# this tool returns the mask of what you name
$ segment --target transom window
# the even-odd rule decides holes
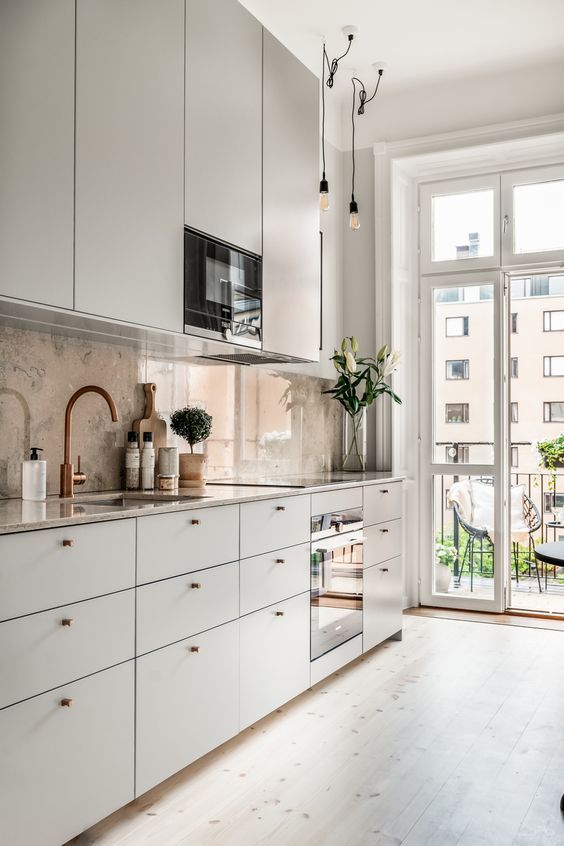
[[[446,360],[446,380],[465,380],[469,379],[469,359],[458,359],[456,360]]]
[[[446,323],[446,337],[461,337],[469,335],[469,317],[464,316],[462,317],[448,317],[445,319]]]
[[[564,422],[564,401],[553,401],[549,402],[544,402],[543,406],[544,408],[544,422],[557,422],[561,423]]]
[[[445,423],[469,423],[469,403],[446,403],[445,408]]]

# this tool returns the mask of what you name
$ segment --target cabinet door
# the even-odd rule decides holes
[[[263,81],[264,88],[263,111],[263,228],[264,350],[311,360],[319,360],[320,314],[320,275],[319,194],[319,80],[269,33],[264,30]]]
[[[365,569],[363,575],[364,582],[363,609],[363,652],[367,651],[402,629],[402,558],[398,557],[382,563]]]
[[[396,557],[401,556],[403,539],[402,532],[402,520],[393,520],[385,523],[380,523],[374,526],[365,527],[364,532],[365,539],[364,548],[364,567],[367,568]]]
[[[269,551],[304,543],[310,541],[310,517],[311,499],[309,495],[281,497],[277,499],[262,500],[240,504],[240,557],[244,558],[254,556]]]
[[[240,619],[240,728],[245,728],[307,689],[310,683],[310,597],[308,592],[251,614]]]
[[[58,846],[133,799],[134,757],[134,662],[131,661],[0,711],[0,811],[2,842],[15,846]],[[65,699],[72,700],[72,707],[65,707],[60,703]]]
[[[244,615],[307,591],[310,585],[310,544],[308,543],[241,560],[240,565],[240,614]]]
[[[365,526],[376,524],[400,518],[402,515],[402,482],[393,482],[372,485],[368,485],[363,488],[364,496],[364,520]]]
[[[188,640],[183,640],[137,659],[136,774],[136,795],[138,796],[238,733],[238,622],[234,621]]]
[[[74,36],[75,0],[3,0],[0,4],[0,107],[1,123],[0,160],[0,294],[72,309],[73,301]]]
[[[184,25],[184,0],[77,0],[76,217],[76,307],[79,311],[170,330],[182,331],[183,323]]]
[[[237,0],[188,0],[186,7],[186,222],[189,226],[257,254],[261,254],[262,126],[262,26]]]

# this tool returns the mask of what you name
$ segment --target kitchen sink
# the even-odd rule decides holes
[[[101,499],[90,498],[82,500],[74,500],[75,504],[86,506],[121,508],[133,506],[138,507],[153,505],[176,503],[180,503],[186,500],[207,498],[209,495],[184,494],[180,495],[173,493],[169,494],[165,493],[153,496],[149,494],[145,495],[132,493],[130,494],[100,498]]]

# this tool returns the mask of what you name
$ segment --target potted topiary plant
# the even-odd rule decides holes
[[[170,420],[170,428],[173,433],[187,441],[190,446],[190,452],[179,454],[180,487],[200,487],[206,484],[205,473],[206,456],[203,452],[194,454],[194,446],[204,441],[209,437],[212,427],[212,417],[200,407],[188,407],[173,411]]]
[[[458,556],[456,547],[442,544],[435,544],[435,590],[439,593],[448,593],[452,577],[451,568]]]
[[[564,467],[564,433],[562,433],[555,438],[539,441],[534,444],[540,458],[540,465],[549,471],[548,486],[553,502],[552,510],[556,520],[559,520],[559,509],[556,508],[556,469]]]

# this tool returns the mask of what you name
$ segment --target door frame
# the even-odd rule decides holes
[[[421,329],[420,383],[420,451],[419,474],[420,524],[419,540],[420,566],[420,604],[423,605],[500,613],[505,610],[508,572],[509,534],[509,516],[507,507],[509,487],[508,461],[509,457],[507,407],[507,347],[508,295],[505,276],[498,270],[472,272],[420,277]],[[433,292],[439,288],[464,287],[492,283],[494,290],[494,357],[493,366],[494,388],[494,464],[464,464],[464,475],[478,476],[483,475],[493,476],[495,495],[495,521],[494,538],[495,560],[501,562],[501,566],[494,567],[494,593],[492,599],[436,593],[434,589],[434,498],[433,482],[434,476],[453,475],[453,464],[433,460],[434,367]]]

